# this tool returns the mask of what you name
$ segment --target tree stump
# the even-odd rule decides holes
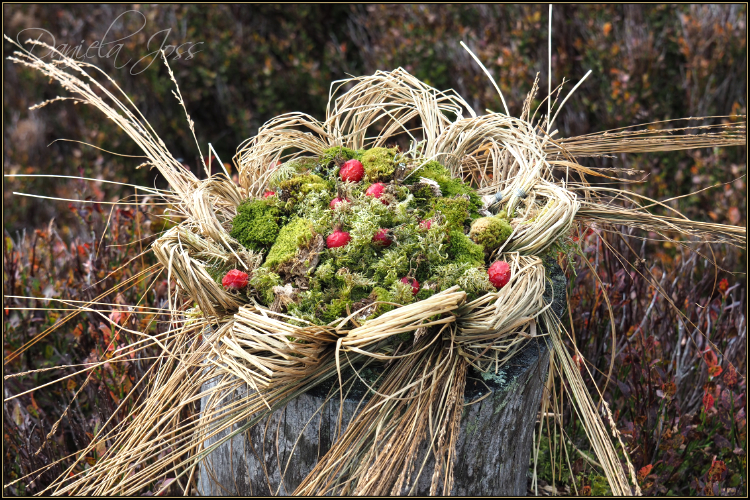
[[[532,445],[532,436],[549,365],[549,350],[543,337],[538,339],[530,339],[513,359],[500,369],[498,375],[484,376],[470,369],[465,394],[465,402],[469,403],[483,396],[489,388],[492,393],[479,402],[464,408],[454,470],[454,485],[450,495],[469,496],[525,495]],[[234,495],[241,496],[290,495],[323,455],[330,449],[335,437],[340,401],[335,396],[319,411],[328,391],[316,388],[300,396],[253,428],[228,440],[208,455],[199,465],[198,490],[201,495]],[[545,299],[550,302],[554,288],[553,310],[560,318],[565,308],[565,277],[557,263],[547,263],[548,282]],[[344,399],[343,428],[351,421],[360,405],[361,397]],[[431,472],[422,473],[414,493],[421,496],[429,493]],[[203,443],[207,447],[229,434],[228,430]],[[423,471],[432,471],[434,458],[430,458]],[[238,391],[233,397],[242,397],[244,391]],[[241,421],[234,429],[243,426]]]

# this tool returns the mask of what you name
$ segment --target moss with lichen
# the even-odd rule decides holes
[[[476,243],[483,246],[486,252],[491,252],[500,247],[500,245],[506,241],[512,232],[512,228],[506,219],[499,217],[483,217],[472,221],[469,237]]]
[[[273,303],[275,296],[273,292],[273,286],[282,286],[282,281],[279,275],[268,269],[262,267],[255,270],[249,281],[249,285],[248,290],[254,290],[259,302],[269,307]]]
[[[434,272],[434,282],[442,290],[449,288],[456,285],[462,290],[466,292],[468,300],[472,300],[484,292],[496,290],[490,282],[486,270],[470,262],[451,262],[436,268]]]
[[[263,251],[274,243],[279,232],[282,212],[272,200],[247,200],[238,207],[237,214],[232,221],[232,228],[229,234],[246,248],[256,251]]]
[[[312,225],[310,221],[300,218],[295,218],[289,223],[281,228],[274,244],[270,249],[267,257],[264,266],[270,269],[278,269],[279,266],[291,260],[295,255],[299,248],[307,244],[313,236],[312,231]]]
[[[361,156],[361,161],[365,171],[365,178],[370,182],[386,182],[391,179],[395,171],[395,158],[399,148],[389,148],[377,147],[364,151]]]
[[[361,308],[369,320],[393,309],[395,304],[407,305],[458,284],[472,298],[493,289],[486,275],[484,248],[464,234],[467,223],[479,216],[476,210],[478,198],[470,187],[458,179],[452,178],[448,169],[436,162],[429,162],[408,186],[392,180],[401,157],[397,153],[397,148],[376,148],[356,151],[342,147],[328,148],[320,158],[302,159],[281,165],[275,175],[273,188],[279,196],[243,203],[234,231],[249,248],[268,252],[264,264],[253,273],[247,293],[268,307],[274,302],[273,286],[282,286],[287,282],[289,265],[302,249],[307,249],[316,233],[327,236],[337,227],[349,233],[350,239],[346,246],[323,249],[317,257],[319,263],[300,281],[291,284],[297,289],[296,302],[285,306],[292,317],[322,325],[331,323]],[[336,171],[343,162],[353,158],[363,161],[366,177],[360,183],[341,183],[336,176]],[[387,187],[381,200],[367,196],[364,190],[374,182],[384,182]],[[373,242],[373,235],[386,229],[390,245]],[[420,288],[415,296],[411,285],[400,281],[406,275],[419,280]],[[330,203],[334,197],[346,198],[347,202],[331,210]],[[425,219],[432,221],[429,230],[419,224]],[[411,341],[411,336],[406,335],[393,341]],[[490,247],[496,242],[479,239]],[[219,277],[218,267],[212,276]],[[419,181],[421,176],[431,181]],[[478,222],[476,228],[487,222]]]

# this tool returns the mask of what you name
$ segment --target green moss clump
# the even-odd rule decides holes
[[[275,269],[292,259],[300,248],[307,244],[312,239],[312,226],[311,222],[301,218],[295,218],[281,229],[275,242],[271,248],[264,264],[265,268]]]
[[[323,324],[328,324],[338,319],[348,316],[347,311],[347,305],[351,307],[352,301],[345,299],[334,299],[329,302],[321,312],[319,317]]]
[[[323,151],[318,163],[321,167],[326,168],[330,167],[337,162],[341,162],[353,159],[359,159],[361,156],[361,152],[357,151],[341,146],[334,146]]]
[[[424,300],[430,297],[436,293],[434,290],[425,288],[421,288],[423,289],[420,289],[416,296],[417,300]]]
[[[441,212],[445,218],[447,227],[451,229],[462,230],[465,222],[470,217],[470,203],[468,199],[464,198],[452,198],[442,197],[434,200],[433,205],[434,210]]]
[[[484,266],[484,248],[474,242],[460,230],[449,230],[448,255],[457,263],[467,263],[473,266]]]
[[[303,196],[315,191],[327,190],[331,188],[331,184],[315,174],[307,174],[293,177],[284,181],[280,182],[279,186],[282,191],[291,198],[301,199]]]
[[[266,268],[261,267],[261,268],[256,269],[249,281],[249,289],[254,289],[257,294],[259,301],[266,306],[270,306],[273,302],[275,298],[275,294],[273,292],[273,287],[282,285],[282,281],[279,275]]]
[[[382,287],[374,287],[369,297],[375,301],[390,302],[394,301],[389,291]],[[380,315],[393,309],[395,306],[388,304],[378,304],[372,314],[368,318],[368,319],[376,317]]]
[[[256,251],[261,251],[266,249],[274,243],[279,232],[279,224],[282,213],[280,209],[274,205],[274,201],[264,200],[247,200],[238,207],[237,214],[233,220],[230,235],[247,248]]]
[[[431,186],[426,183],[415,183],[411,192],[415,200],[419,206],[426,206],[429,202],[435,198],[435,192]]]
[[[506,241],[512,232],[512,228],[506,219],[498,217],[483,217],[473,221],[469,235],[472,240],[476,243],[483,246],[486,252],[490,252],[500,247],[500,245]]]
[[[365,171],[365,178],[370,182],[384,182],[391,179],[395,171],[395,165],[394,160],[399,148],[390,148],[377,147],[364,151],[361,156],[361,160]]]
[[[414,174],[414,176],[427,178],[436,181],[439,185],[443,196],[448,198],[465,195],[469,197],[471,207],[470,208],[472,215],[478,215],[477,211],[481,208],[483,204],[481,199],[472,188],[461,180],[452,176],[449,170],[438,162],[433,160],[426,163]]]

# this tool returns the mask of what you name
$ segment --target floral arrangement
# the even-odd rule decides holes
[[[364,322],[398,306],[410,304],[455,286],[465,291],[469,300],[503,287],[510,278],[510,266],[502,259],[501,250],[519,219],[510,218],[502,209],[495,216],[486,209],[494,199],[483,200],[470,185],[455,177],[440,162],[402,155],[396,147],[355,150],[340,146],[327,149],[321,156],[298,159],[277,166],[262,196],[243,201],[233,219],[230,234],[248,250],[263,254],[263,264],[248,273],[219,264],[209,268],[211,273],[224,287],[277,312],[283,312],[318,325],[333,323],[354,314],[355,321]]]

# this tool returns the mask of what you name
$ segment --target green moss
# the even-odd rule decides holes
[[[270,269],[277,269],[280,265],[285,263],[292,259],[297,252],[299,248],[308,243],[312,237],[312,223],[305,219],[299,218],[295,218],[288,224],[282,227],[274,244],[271,248],[265,261],[264,266]]]
[[[399,148],[387,148],[379,147],[377,148],[372,148],[363,152],[361,156],[361,160],[365,171],[365,178],[370,182],[384,182],[391,179],[395,170],[395,164],[394,160]]]
[[[452,229],[449,233],[448,254],[455,263],[467,263],[476,266],[484,266],[484,250],[482,246],[475,243],[461,231]]]
[[[369,287],[358,287],[353,288],[351,295],[351,299],[353,302],[357,302],[368,297],[370,293]]]
[[[434,200],[433,205],[434,210],[442,213],[445,218],[447,227],[451,229],[462,230],[465,222],[469,217],[470,213],[470,203],[468,199],[464,198],[452,198],[442,197]]]
[[[444,183],[451,179],[451,175],[449,170],[437,161],[432,160],[425,163],[412,175],[418,177],[423,177],[434,180],[440,184],[442,189]]]
[[[490,252],[496,249],[507,240],[512,232],[512,228],[509,223],[505,219],[498,217],[482,217],[474,221],[471,225],[471,229],[469,235],[472,240],[476,243],[483,246],[486,252]]]
[[[330,183],[319,176],[315,174],[306,174],[290,178],[279,183],[280,188],[287,196],[299,199],[313,191],[329,190],[332,187]]]
[[[435,199],[435,193],[432,188],[432,187],[425,183],[418,183],[414,185],[412,192],[416,202],[418,205],[423,207],[429,204],[431,200]]]
[[[308,173],[316,167],[318,159],[309,157],[301,157],[289,161],[277,167],[270,175],[268,183],[269,187],[273,189],[278,189],[281,182],[290,179],[296,175]]]
[[[328,324],[337,319],[342,318],[347,316],[347,304],[351,308],[352,301],[345,299],[333,299],[324,307],[319,316],[320,320],[325,324]]]
[[[439,185],[443,196],[448,198],[465,195],[469,197],[470,205],[470,210],[473,215],[478,215],[477,210],[481,208],[483,204],[481,199],[475,192],[473,188],[465,183],[460,179],[453,177],[448,169],[435,160],[427,162],[413,176],[427,178],[436,181]]]
[[[261,267],[255,270],[249,282],[250,288],[248,289],[255,290],[259,300],[263,305],[270,306],[274,300],[275,296],[273,292],[273,287],[282,285],[282,281],[279,275],[266,268]]]
[[[230,235],[247,248],[256,251],[261,251],[266,249],[274,243],[280,228],[279,224],[282,213],[280,209],[274,205],[272,200],[247,200],[238,207],[237,214],[233,220]]]
[[[393,299],[389,291],[382,287],[374,287],[369,297],[376,301],[393,302]],[[376,317],[380,315],[393,309],[395,306],[388,304],[378,304],[372,314],[367,318],[370,319]]]

